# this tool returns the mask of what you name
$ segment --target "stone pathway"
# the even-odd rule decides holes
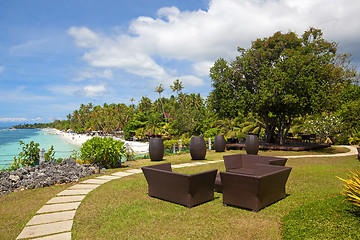
[[[131,175],[142,173],[142,169],[131,169],[123,172],[117,172],[109,175],[105,175],[83,181],[59,193],[53,198],[48,201],[43,207],[39,209],[34,217],[28,222],[23,230],[16,239],[49,240],[71,240],[71,231],[75,214],[78,207],[87,194],[101,185],[112,180],[117,179]],[[291,156],[283,156],[288,158],[311,157],[319,157],[344,156],[357,155],[356,147],[348,146],[342,146],[349,148],[350,152],[331,155],[313,155]],[[205,161],[172,165],[172,168],[176,168],[189,167],[206,164],[223,162],[223,160],[216,160],[214,161]]]
[[[344,147],[350,149],[350,151],[345,153],[334,154],[320,155],[306,155],[288,156],[284,156],[282,157],[291,158],[298,158],[315,157],[332,157],[347,156],[356,155],[358,154],[357,149],[355,146],[339,145],[337,146],[340,147]]]
[[[71,240],[71,231],[75,214],[78,207],[87,194],[101,185],[112,180],[117,179],[131,175],[142,173],[142,169],[131,169],[123,172],[117,172],[109,175],[105,175],[83,181],[59,193],[53,198],[48,201],[44,206],[37,211],[35,216],[28,222],[23,230],[16,239],[49,240]],[[188,167],[206,164],[222,162],[224,160],[218,160],[214,161],[209,161],[189,163],[180,164],[176,165],[172,165],[172,168],[177,168]]]

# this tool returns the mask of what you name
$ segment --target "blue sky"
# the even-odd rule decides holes
[[[248,47],[255,38],[271,36],[276,31],[294,31],[300,35],[311,26],[322,29],[326,40],[338,42],[340,52],[353,54],[352,62],[356,67],[360,66],[360,21],[359,16],[360,4],[358,0],[165,0],[64,0],[60,1],[38,0],[24,0],[18,1],[0,0],[0,126],[21,122],[47,122],[57,119],[63,119],[82,104],[124,103],[129,104],[132,97],[137,103],[144,95],[156,100],[155,87],[162,83],[165,87],[164,97],[172,94],[169,87],[175,79],[180,79],[185,87],[184,92],[190,93],[194,92],[206,97],[211,90],[211,82],[208,76],[210,66],[220,57],[230,60],[235,59],[237,46]]]

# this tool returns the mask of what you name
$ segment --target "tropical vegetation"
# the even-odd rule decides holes
[[[80,133],[94,131],[105,134],[110,133],[130,138],[145,139],[152,135],[161,135],[165,139],[173,140],[186,139],[197,134],[209,138],[221,133],[228,139],[240,141],[249,133],[259,134],[264,141],[284,144],[289,132],[294,136],[299,133],[315,133],[318,141],[328,141],[333,143],[352,144],[360,144],[360,98],[359,75],[351,63],[351,56],[338,52],[337,43],[325,40],[320,29],[310,28],[300,36],[290,31],[286,33],[277,32],[272,36],[255,40],[248,49],[238,47],[239,55],[231,62],[220,57],[209,71],[213,89],[207,98],[195,93],[184,93],[184,87],[181,79],[176,79],[169,88],[174,94],[167,98],[162,95],[166,90],[162,83],[152,90],[160,95],[155,101],[144,95],[136,102],[134,98],[130,99],[131,104],[117,103],[99,105],[83,104],[76,110],[68,114],[66,120],[57,120],[45,126]],[[29,125],[20,125],[19,127],[29,127]]]

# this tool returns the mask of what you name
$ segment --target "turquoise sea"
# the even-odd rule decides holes
[[[53,144],[55,152],[55,158],[66,158],[71,155],[73,150],[79,150],[80,146],[70,144],[64,140],[61,136],[57,135],[50,134],[40,129],[13,129],[10,127],[0,127],[0,169],[8,167],[10,162],[11,164],[14,160],[14,156],[18,155],[21,152],[22,148],[20,145],[19,141],[23,141],[25,144],[29,143],[33,141],[40,144],[40,149],[44,148],[46,152]]]

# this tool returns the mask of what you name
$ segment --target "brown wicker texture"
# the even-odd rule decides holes
[[[214,147],[216,152],[224,152],[225,150],[226,144],[225,140],[224,135],[216,135],[214,141]]]
[[[149,145],[149,154],[151,161],[161,161],[163,160],[164,152],[164,147],[163,140],[160,138],[151,138]]]
[[[227,155],[223,156],[224,160],[225,167],[227,172],[237,172],[242,173],[253,174],[254,170],[255,164],[263,164],[272,165],[285,166],[286,162],[287,162],[287,158],[277,157],[263,156],[255,155],[239,154],[235,154],[233,155]],[[215,191],[221,193],[222,191],[221,181],[220,174],[217,174],[217,176],[215,182]]]
[[[193,160],[204,160],[206,155],[206,145],[203,137],[201,136],[194,136],[196,137],[192,137],[190,141],[190,154]]]
[[[247,174],[231,172],[220,172],[221,182],[222,182],[223,202],[224,205],[230,205],[253,210],[255,212],[286,197],[285,186],[288,178],[291,171],[290,167],[270,165],[256,164],[254,168],[254,174]]]
[[[200,173],[189,175],[172,172],[171,165],[170,163],[165,163],[156,165],[141,167],[148,184],[148,192],[149,196],[157,198],[179,204],[189,207],[189,208],[194,206],[214,199],[214,185],[217,169]]]
[[[225,167],[227,172],[232,171],[246,173],[253,173],[255,164],[263,164],[272,165],[285,166],[286,162],[287,162],[287,158],[279,157],[263,156],[257,155],[239,154],[236,154],[232,155],[227,155],[223,156],[224,160]]]

